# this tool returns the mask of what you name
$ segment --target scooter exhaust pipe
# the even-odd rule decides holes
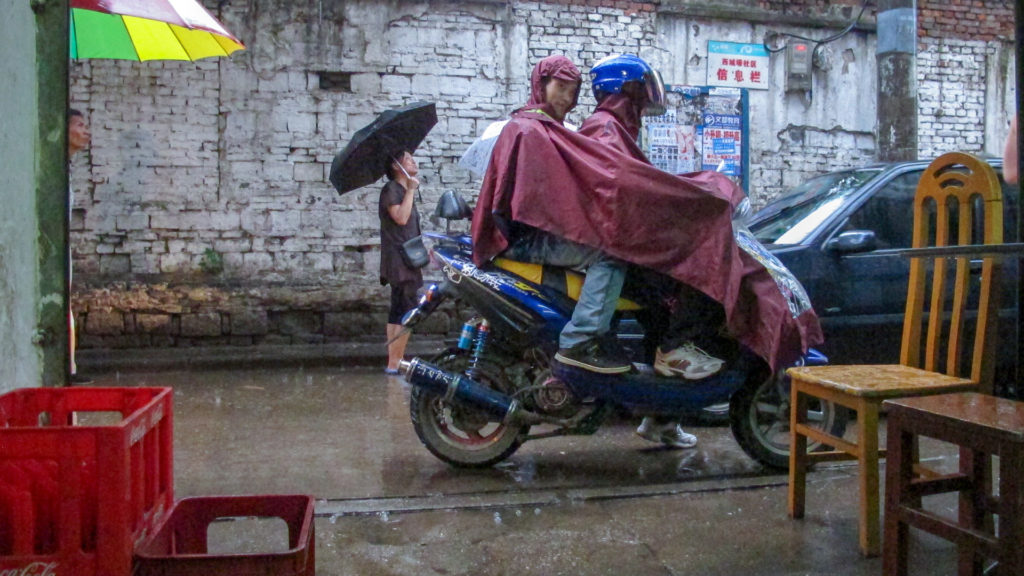
[[[407,382],[441,396],[445,402],[454,403],[478,409],[498,418],[504,423],[517,422],[532,424],[540,423],[548,419],[522,408],[519,402],[507,395],[482,385],[461,374],[454,374],[441,369],[418,358],[411,361],[400,360],[399,370],[404,376]]]

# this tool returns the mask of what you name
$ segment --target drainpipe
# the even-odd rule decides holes
[[[41,386],[66,386],[69,369],[68,312],[69,285],[68,281],[69,241],[68,173],[67,112],[69,97],[68,65],[69,55],[69,0],[32,0],[31,5],[36,17],[36,63],[38,83],[38,135],[36,199],[37,235],[36,252],[38,279],[37,289],[36,332],[32,337],[42,354]]]
[[[917,123],[918,112],[917,101],[916,70],[917,21],[916,0],[880,0],[878,4],[877,27],[877,112],[879,159],[883,161],[899,161],[916,160],[918,152]]]

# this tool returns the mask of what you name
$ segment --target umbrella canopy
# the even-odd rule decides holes
[[[389,160],[404,151],[414,151],[437,122],[435,103],[429,102],[417,102],[404,107],[383,112],[370,124],[357,131],[343,150],[337,154],[333,161],[330,173],[330,181],[341,194],[372,183],[384,176]]]
[[[70,56],[75,59],[119,59],[140,61],[151,60],[196,60],[209,57],[226,56],[246,47],[222,26],[197,0],[71,0],[70,45]]]

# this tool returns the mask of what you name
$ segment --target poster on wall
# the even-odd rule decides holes
[[[731,177],[747,190],[747,165],[746,158],[748,127],[745,90],[734,88],[680,86],[667,86],[667,104],[665,115],[646,119],[642,145],[650,161],[662,170],[676,174],[705,170],[719,171]]]
[[[708,50],[707,81],[708,86],[717,86],[769,90],[768,78],[770,59],[769,54],[763,44],[750,44],[716,41],[708,41]]]

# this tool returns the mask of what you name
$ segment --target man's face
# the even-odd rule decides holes
[[[557,78],[549,78],[545,86],[545,102],[550,103],[555,112],[556,120],[563,121],[568,112],[575,106],[575,100],[578,86],[578,82],[567,81]]]
[[[90,132],[87,124],[83,116],[75,115],[69,119],[68,134],[69,154],[72,155],[88,147],[90,140]]]

